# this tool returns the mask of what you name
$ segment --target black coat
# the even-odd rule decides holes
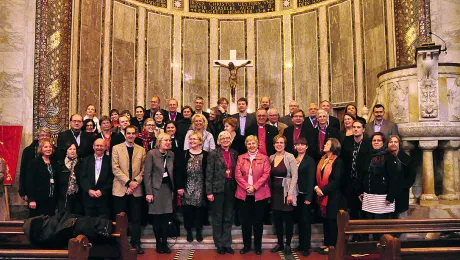
[[[360,183],[357,181],[362,179],[362,176],[358,176],[363,172],[358,171],[358,166],[364,164],[368,157],[371,152],[372,148],[370,139],[364,135],[362,142],[360,146],[358,154],[356,158],[357,175],[357,179],[352,180],[351,175],[353,156],[354,136],[350,136],[346,137],[342,143],[341,157],[343,161],[344,169],[342,176],[341,184],[341,189],[345,196],[351,196],[360,195]]]
[[[58,172],[55,177],[56,188],[56,192],[58,203],[59,209],[64,209],[64,207],[66,199],[66,193],[68,188],[68,184],[71,171],[66,167],[64,161],[58,163]],[[77,162],[74,167],[74,173],[75,171],[77,185],[80,186],[80,178],[81,162],[78,158],[77,160],[76,158]],[[81,192],[77,192],[78,196],[82,193]]]
[[[75,144],[77,146],[77,150],[78,158],[83,158],[90,154],[94,152],[92,147],[93,143],[94,137],[88,133],[80,130],[80,145],[78,146],[77,142],[71,130],[67,130],[58,134],[57,145],[57,161],[63,161],[65,157],[67,152],[66,150],[71,144]]]
[[[26,180],[27,188],[27,194],[29,202],[44,200],[48,200],[50,192],[50,175],[47,166],[41,156],[40,156],[33,159],[30,163],[28,167]],[[51,165],[54,176],[58,175],[58,164],[51,159]],[[55,186],[54,194],[53,198],[56,198],[56,188]],[[56,182],[56,177],[54,177],[54,181]],[[37,207],[40,205],[37,203]]]
[[[396,202],[395,209],[396,213],[401,213],[407,211],[409,208],[409,191],[415,181],[416,177],[416,162],[407,154],[404,151],[400,150],[397,156],[399,160],[401,165],[401,169],[400,184],[400,190],[396,198]]]
[[[190,128],[191,124],[191,119],[189,118],[184,118],[177,122],[177,126],[176,135],[181,138],[180,139],[184,140],[187,133]]]
[[[143,131],[144,124],[145,118],[144,118],[140,121],[135,117],[134,117],[130,119],[130,125],[136,126],[138,130],[139,133]]]
[[[238,132],[237,132],[231,144],[230,148],[236,151],[238,155],[241,155],[247,152],[247,149],[245,145],[245,137],[240,135]]]
[[[360,194],[364,193],[373,194],[386,194],[386,201],[393,202],[399,195],[400,190],[401,172],[401,164],[399,164],[397,158],[392,154],[388,152],[382,152],[384,153],[380,156],[380,160],[384,160],[382,167],[377,168],[373,168],[369,166],[373,157],[370,153],[362,164],[361,162],[359,168],[359,175],[361,179],[360,183],[361,185]]]
[[[150,110],[152,109],[145,109],[144,118],[144,120],[148,118],[150,118],[154,119],[154,115],[150,113],[152,113],[154,112]],[[163,109],[160,109],[161,113],[162,113],[164,118],[163,121],[167,121],[167,120],[164,116],[166,115],[167,111]]]
[[[286,151],[295,155],[293,156],[297,156],[297,151],[295,150],[294,143],[294,125],[292,125],[284,129],[283,135],[286,137],[287,140],[285,148],[285,152]],[[308,141],[308,128],[305,123],[302,126],[300,133],[299,138],[303,137],[303,138],[307,139],[307,143]],[[308,154],[308,150],[309,150],[308,148],[307,152]],[[309,146],[310,148],[310,143]]]
[[[245,126],[244,132],[246,136],[246,134],[247,130],[257,125],[257,121],[255,115],[256,114],[248,113],[247,112]],[[236,129],[236,133],[241,134],[240,127],[240,118],[239,113],[237,113],[230,116],[238,120],[238,128]]]
[[[165,122],[172,121],[170,118],[170,113],[169,111],[165,111],[164,115],[163,113],[164,120]],[[181,114],[183,113],[177,112],[176,117],[174,121],[177,122],[178,122],[183,119],[184,119],[183,115]]]
[[[222,149],[218,148],[210,152],[207,159],[206,178],[206,194],[220,193],[224,191],[226,179],[226,171],[227,169],[224,157],[223,156]],[[233,177],[232,186],[234,192],[236,189],[235,170],[238,157],[238,153],[234,150],[230,148],[230,155],[232,163],[232,179]]]
[[[36,150],[38,147],[38,140],[34,140],[31,144],[24,149],[22,154],[21,161],[20,171],[19,186],[19,194],[21,197],[27,195],[26,188],[26,179],[28,167],[29,163],[36,157]]]
[[[337,214],[339,210],[343,203],[342,193],[340,191],[340,181],[343,170],[343,164],[342,160],[339,156],[334,162],[332,166],[332,171],[329,177],[328,184],[324,187],[321,190],[323,194],[328,196],[328,201],[326,209],[326,218],[331,219],[337,219]]]
[[[175,155],[174,172],[174,179],[177,189],[185,189],[185,188],[187,181],[187,163],[191,156],[188,149],[187,151],[186,149],[184,156],[181,157],[183,158],[177,158]],[[204,176],[203,181],[205,185],[206,179],[206,172],[207,162],[208,152],[207,152],[203,150],[202,171]]]
[[[315,155],[311,157],[313,157],[318,163],[323,154],[319,146],[318,140],[319,130],[318,128],[313,128],[315,129],[311,129],[308,135],[307,140],[309,144],[308,153],[308,154]],[[326,133],[324,143],[325,144],[328,139],[331,138],[335,138],[340,141],[340,134],[338,129],[328,126],[326,129]]]
[[[329,116],[329,120],[328,129],[329,127],[334,128],[338,131],[340,131],[340,123],[339,119],[333,116]]]
[[[305,154],[298,168],[298,179],[297,183],[299,191],[305,195],[305,200],[312,202],[313,198],[314,187],[316,182],[316,164],[314,160],[307,154]],[[299,204],[304,202],[298,202]]]
[[[82,190],[82,198],[84,207],[92,207],[100,205],[107,205],[110,201],[111,196],[112,194],[113,176],[110,157],[106,155],[103,156],[100,174],[97,183],[95,181],[95,159],[94,155],[89,155],[82,160],[80,172],[80,186]],[[96,191],[100,189],[102,196],[98,198],[93,198],[89,196],[88,191],[91,189]]]
[[[219,124],[217,120],[213,121],[209,121],[208,124],[208,125],[206,130],[213,135],[214,141],[217,146],[217,144],[218,136],[220,132],[224,130],[222,124]]]
[[[279,133],[277,127],[270,125],[266,124],[265,126],[266,138],[266,144],[267,156],[271,156],[271,155],[275,154],[276,151],[273,144],[273,138]],[[246,136],[253,135],[254,135],[258,137],[258,124],[247,130],[246,135]]]

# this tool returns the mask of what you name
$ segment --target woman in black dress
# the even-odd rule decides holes
[[[70,213],[77,214],[83,214],[83,207],[81,203],[80,183],[80,170],[81,164],[78,158],[77,153],[77,148],[75,144],[70,144],[66,150],[66,156],[63,162],[59,162],[59,171],[56,176],[58,207],[58,212],[60,213],[66,211]]]
[[[41,215],[46,215],[51,216],[55,215],[56,203],[55,180],[55,176],[58,172],[58,165],[50,158],[54,152],[54,148],[50,141],[41,141],[36,152],[40,155],[33,159],[30,163],[28,167],[26,183],[27,185],[29,209],[29,217],[33,217]]]
[[[296,205],[297,195],[298,166],[294,155],[285,151],[286,139],[283,135],[278,135],[274,137],[273,141],[276,152],[275,154],[270,156],[271,170],[270,174],[271,180],[271,204],[273,212],[275,229],[277,235],[278,243],[275,247],[271,249],[271,252],[276,252],[284,250],[285,255],[291,255],[291,248],[290,246],[293,234],[293,210]],[[286,244],[283,243],[283,222],[286,226]]]

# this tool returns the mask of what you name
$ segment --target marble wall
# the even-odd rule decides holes
[[[342,108],[348,103],[354,103],[359,108],[372,105],[378,85],[375,74],[392,66],[391,60],[394,52],[392,0],[343,0],[321,1],[316,4],[297,8],[295,0],[287,9],[277,5],[276,11],[256,14],[214,15],[190,11],[186,0],[180,8],[169,5],[165,8],[135,0],[78,0],[76,12],[77,26],[73,27],[75,58],[72,64],[72,74],[75,79],[72,85],[73,93],[70,104],[71,112],[83,112],[87,104],[94,103],[104,115],[112,108],[133,110],[135,105],[147,105],[152,95],[157,94],[163,100],[173,96],[179,101],[179,105],[192,104],[195,96],[203,96],[207,107],[214,107],[219,97],[231,99],[228,81],[228,70],[213,66],[213,61],[229,59],[229,50],[237,50],[237,59],[247,59],[252,61],[253,67],[241,68],[238,72],[238,86],[235,98],[248,97],[250,110],[254,111],[261,96],[271,96],[275,108],[283,115],[288,109],[288,102],[293,99],[298,100],[304,109],[312,102],[329,99],[335,108]],[[236,106],[231,104],[231,112],[236,112]]]
[[[35,19],[35,1],[27,0],[2,0],[0,3],[0,86],[1,90],[0,101],[0,125],[19,125],[23,126],[23,130],[21,142],[21,151],[32,142],[33,136],[33,108],[34,66]],[[10,200],[11,204],[21,204],[22,200],[17,196],[11,196]],[[13,185],[8,192],[16,194],[18,185]],[[18,174],[15,182],[18,183]]]
[[[460,12],[460,0],[431,0],[430,3],[431,25],[431,31],[439,36],[446,42],[448,50],[447,54],[443,52],[440,56],[440,62],[460,62],[460,19],[458,19]],[[432,36],[432,41],[444,46],[443,42],[435,36]]]

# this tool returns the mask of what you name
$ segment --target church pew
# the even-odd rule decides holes
[[[116,222],[113,222],[111,238],[115,242],[112,244],[100,243],[93,244],[90,250],[89,255],[92,257],[99,257],[118,258],[124,260],[132,260],[137,259],[137,255],[135,249],[130,246],[128,239],[128,219],[126,213],[122,212],[116,216]],[[22,228],[23,228],[24,221],[20,220],[15,220],[11,221],[0,221],[0,239],[0,248],[6,248],[4,249],[0,249],[0,254],[2,253],[9,254],[6,250],[13,249],[15,250],[34,247],[27,238],[24,233]],[[37,255],[39,251],[53,251],[53,254],[62,255],[68,250],[47,250],[35,248]],[[115,245],[116,250],[113,249]]]
[[[460,231],[460,219],[401,219],[379,220],[350,220],[348,212],[341,210],[338,214],[337,220],[338,230],[337,245],[329,248],[328,260],[340,260],[344,259],[346,255],[365,253],[379,255],[382,253],[383,248],[378,246],[377,241],[354,242],[350,243],[348,239],[350,235],[389,234],[409,233],[456,232]],[[406,241],[402,242],[402,248],[443,247],[459,246],[459,240],[422,240],[420,241]]]
[[[401,242],[399,239],[388,234],[386,234],[380,239],[379,243],[382,250],[380,259],[385,260],[389,260],[412,259],[417,260],[446,259],[459,259],[460,249],[458,241],[457,243],[457,247],[450,246],[444,247],[435,247],[431,246],[425,247],[413,247],[407,248],[401,247]]]
[[[84,260],[88,259],[91,245],[85,235],[80,235],[75,238],[70,239],[68,243],[68,250],[58,250],[36,249],[0,249],[0,256],[3,260],[5,258],[8,259],[59,259],[80,260]]]

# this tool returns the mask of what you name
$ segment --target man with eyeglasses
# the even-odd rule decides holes
[[[259,146],[259,152],[265,155],[270,156],[276,152],[273,143],[273,138],[280,133],[276,127],[266,123],[268,118],[266,109],[261,107],[257,110],[256,114],[257,124],[246,131],[246,136],[253,135],[258,136]]]
[[[283,134],[287,140],[285,150],[288,152],[293,154],[297,157],[297,152],[294,145],[298,139],[302,137],[308,140],[308,127],[305,126],[305,112],[300,109],[295,109],[292,113],[292,125],[285,129]],[[307,152],[311,157],[310,150],[314,150],[314,145],[310,145],[309,150],[308,148]]]
[[[154,115],[157,110],[160,110],[163,115],[167,115],[167,111],[161,108],[161,101],[159,97],[160,96],[155,95],[153,96],[152,97],[150,103],[150,109],[145,109],[144,118],[150,118],[154,119]]]
[[[76,144],[77,150],[78,158],[83,158],[92,153],[93,153],[92,146],[92,142],[93,138],[86,132],[81,130],[83,123],[83,117],[78,114],[73,114],[70,118],[70,129],[59,133],[57,141],[57,155],[56,157],[58,161],[63,161],[66,155],[66,150],[70,144]]]
[[[292,119],[294,110],[299,109],[299,104],[294,100],[292,100],[289,104],[289,114],[286,115],[280,118],[279,121],[289,126],[293,125]]]

